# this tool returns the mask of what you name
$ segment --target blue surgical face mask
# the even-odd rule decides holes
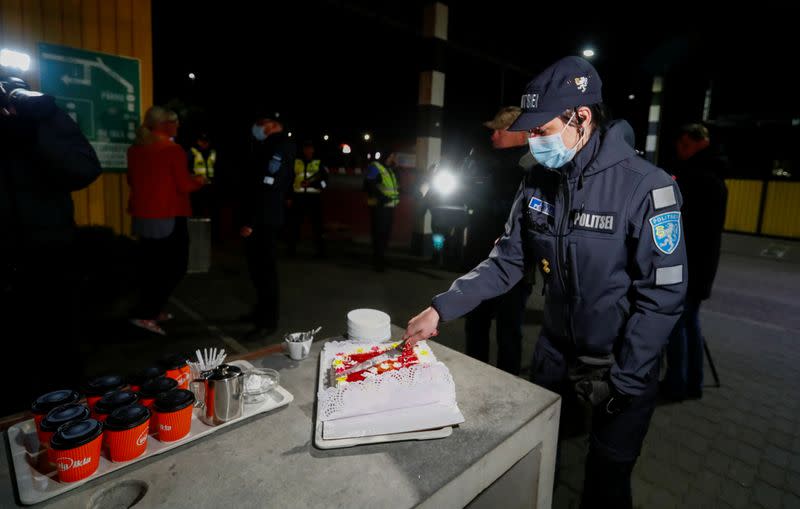
[[[577,146],[580,141],[580,138],[572,148],[567,148],[563,141],[562,134],[574,116],[574,112],[560,133],[547,136],[537,136],[529,138],[529,146],[531,153],[534,157],[541,165],[552,169],[559,168],[563,166],[573,159],[577,151]]]
[[[267,137],[267,135],[265,134],[263,126],[256,124],[255,123],[252,127],[252,134],[255,139],[259,141],[264,141]]]

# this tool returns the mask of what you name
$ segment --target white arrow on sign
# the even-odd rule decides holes
[[[99,57],[94,60],[90,60],[74,57],[69,57],[61,55],[49,53],[43,53],[42,58],[48,60],[77,64],[83,66],[83,78],[74,78],[67,75],[62,76],[61,80],[67,85],[74,84],[88,86],[92,86],[90,68],[95,67],[105,72],[112,78],[124,86],[128,93],[133,93],[134,89],[133,85],[105,64]]]

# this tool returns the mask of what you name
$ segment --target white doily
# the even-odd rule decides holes
[[[331,364],[337,353],[353,353],[359,348],[370,348],[374,344],[332,341],[326,344],[323,350],[321,364],[321,381],[318,396],[318,416],[323,421],[376,413],[399,409],[432,404],[456,405],[455,386],[450,372],[443,363],[436,361],[432,353],[423,357],[429,357],[432,362],[423,361],[419,364],[397,370],[393,370],[361,381],[344,384],[338,387],[329,387],[326,382]],[[419,342],[417,350],[431,352],[425,342]]]

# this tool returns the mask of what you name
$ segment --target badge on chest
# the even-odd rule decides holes
[[[541,199],[542,198],[532,197],[529,203],[529,209],[534,211],[540,213],[553,217],[554,215],[554,209],[553,205]]]
[[[574,229],[578,229],[597,232],[608,233],[614,233],[616,228],[616,218],[614,213],[607,213],[584,211],[574,211],[572,220]]]

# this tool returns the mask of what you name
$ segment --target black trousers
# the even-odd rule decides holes
[[[292,204],[290,212],[290,228],[288,237],[290,254],[294,254],[301,232],[306,215],[310,216],[316,252],[317,255],[324,255],[323,220],[321,193],[295,193],[292,198]]]
[[[189,238],[186,217],[176,217],[174,229],[170,235],[161,239],[152,239],[142,238],[139,243],[140,261],[139,279],[141,283],[141,291],[139,303],[135,307],[132,313],[134,318],[152,320],[156,319],[163,310],[170,296],[185,275],[188,267],[189,249]]]
[[[394,212],[394,207],[370,206],[371,222],[371,228],[373,251],[373,264],[376,269],[381,270],[385,268],[385,254],[391,235]]]
[[[255,226],[250,236],[245,239],[245,250],[250,276],[257,295],[257,301],[253,309],[254,322],[256,326],[270,328],[277,325],[279,314],[279,281],[277,272],[276,257],[277,232],[274,228],[265,226]]]
[[[478,360],[488,363],[489,359],[490,340],[489,336],[492,318],[496,319],[497,345],[497,368],[516,376],[520,374],[521,366],[522,344],[522,329],[525,306],[532,289],[531,284],[521,280],[505,294],[483,302],[465,317],[466,354]]]
[[[656,404],[658,385],[658,362],[649,373],[646,390],[632,399],[629,406],[621,412],[612,416],[598,408],[593,411],[588,454],[586,464],[581,508],[615,508],[624,509],[632,507],[631,474],[642,447]],[[562,396],[562,409],[559,433],[571,427],[582,416],[574,389],[567,377],[570,366],[576,362],[575,357],[543,331],[536,346],[532,367],[532,381]]]

